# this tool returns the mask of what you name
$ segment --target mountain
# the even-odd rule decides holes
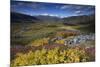
[[[95,22],[95,15],[94,14],[90,15],[74,16],[61,18],[56,16],[48,16],[50,15],[44,16],[45,15],[32,16],[24,14],[13,12],[11,12],[11,22],[25,22],[23,23],[29,22],[27,23],[31,22],[34,23],[40,22],[40,23],[44,22],[48,23],[48,22],[52,23],[56,23],[59,22],[64,24],[65,25],[72,25],[85,24],[90,24]]]
[[[61,18],[54,16],[43,16],[45,15],[32,16],[20,13],[12,12],[11,13],[11,22],[34,22],[32,23],[37,22],[60,22],[61,20]]]
[[[64,24],[67,25],[71,25],[84,24],[90,24],[95,22],[95,15],[94,14],[92,15],[85,15],[79,16],[75,16],[64,18],[62,19]]]
[[[37,15],[39,16],[34,16],[44,22],[60,22],[61,20],[62,19],[56,16],[52,16],[46,15],[48,16],[41,15]]]
[[[13,12],[11,12],[11,22],[34,22],[32,23],[39,21],[39,19],[35,17],[28,15],[19,13]]]

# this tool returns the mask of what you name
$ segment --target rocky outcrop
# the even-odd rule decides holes
[[[83,43],[90,41],[96,40],[95,39],[95,35],[90,33],[90,34],[87,35],[85,34],[80,35],[67,38],[66,38],[64,46],[65,45],[75,45]]]

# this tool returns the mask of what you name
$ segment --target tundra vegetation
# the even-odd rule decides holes
[[[32,22],[16,21],[11,23],[11,67],[22,66],[34,65],[49,64],[69,63],[84,62],[96,61],[95,60],[95,23],[94,19],[90,20],[91,21],[84,20],[85,23],[79,23],[72,24],[66,23],[70,21],[64,18],[63,21],[58,21],[50,22],[50,20],[46,20],[45,22],[38,20],[40,21],[34,21],[36,22],[30,21]],[[74,21],[76,22],[76,20],[81,20],[81,18],[74,20],[72,19],[70,17],[70,20],[74,23]]]

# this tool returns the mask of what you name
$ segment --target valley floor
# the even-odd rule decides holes
[[[29,23],[25,24],[17,23],[13,23],[11,29],[12,30],[11,33],[11,66],[13,67],[27,65],[32,65],[49,64],[67,63],[82,62],[96,61],[95,60],[95,32],[90,30],[91,29],[91,25],[85,25],[67,26],[60,23],[52,23],[54,24],[46,23],[41,24],[39,23]]]

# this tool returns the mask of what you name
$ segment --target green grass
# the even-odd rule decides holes
[[[11,30],[12,30],[11,34],[12,32],[12,43],[15,44],[13,43],[18,44],[16,43],[21,44],[27,44],[27,43],[39,38],[47,37],[52,36],[59,30],[60,30],[59,27],[63,25],[60,23],[57,24],[57,23],[52,24],[54,23],[41,23],[43,24],[39,23],[27,23],[25,24],[24,22],[24,25],[20,23],[14,23],[12,26]],[[22,36],[20,38],[16,38],[13,36]],[[23,30],[23,26],[25,26],[24,29],[24,31],[21,30]]]
[[[13,46],[13,44],[15,44],[26,45],[32,41],[38,39],[46,37],[52,37],[57,35],[55,35],[56,33],[57,32],[65,30],[81,30],[79,31],[83,32],[87,33],[85,32],[91,33],[89,32],[94,32],[95,26],[94,28],[94,24],[90,25],[83,25],[69,26],[63,25],[63,23],[59,22],[55,23],[57,22],[49,23],[51,22],[43,22],[39,23],[23,23],[25,24],[21,23],[12,23],[11,32],[12,41],[11,41]],[[17,38],[13,37],[15,36],[19,37]]]

